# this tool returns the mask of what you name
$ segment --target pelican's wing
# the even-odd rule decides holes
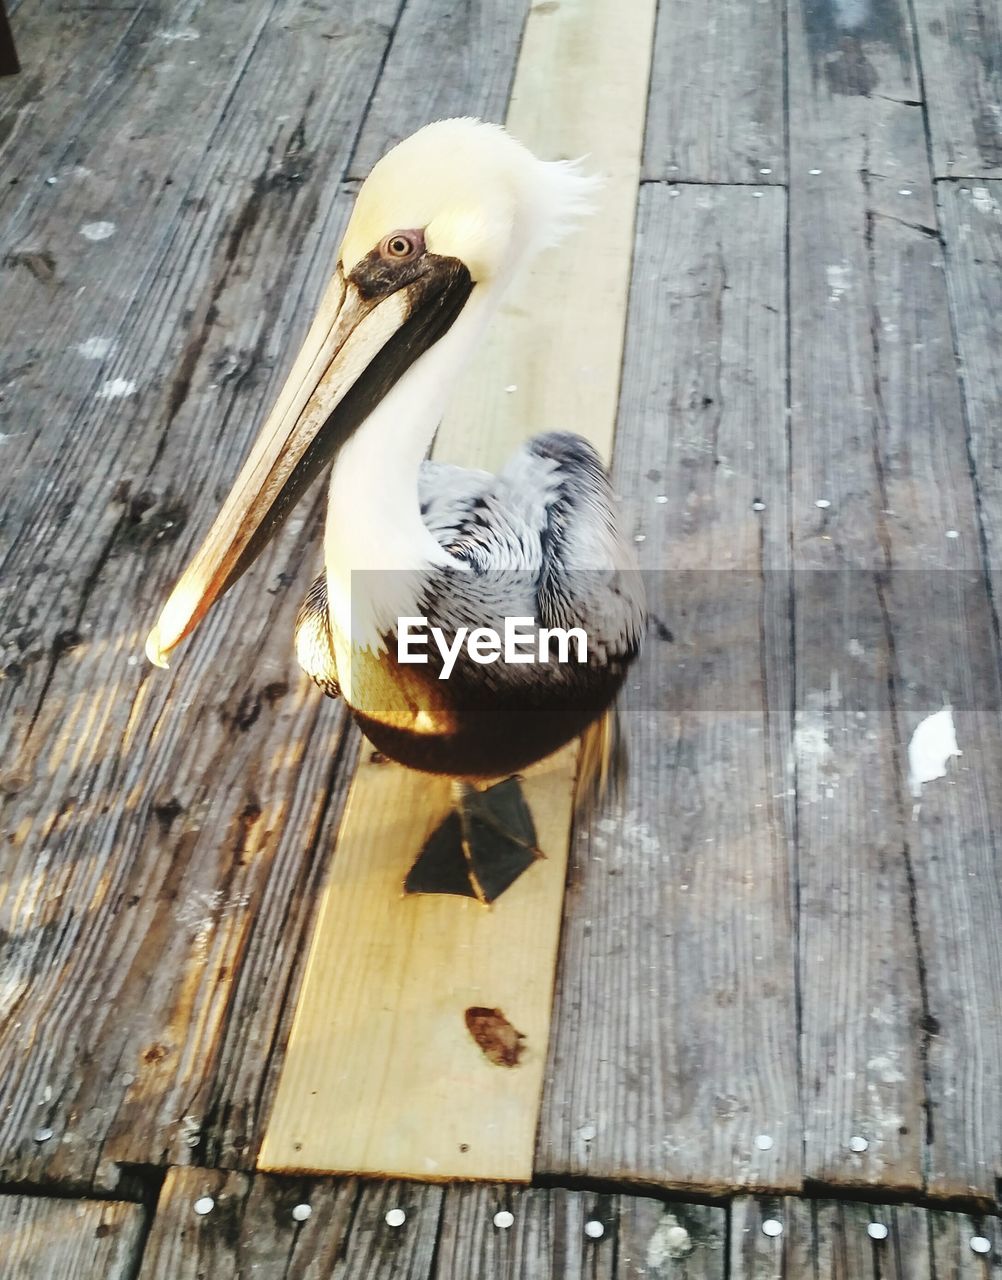
[[[639,650],[646,622],[644,593],[632,547],[623,535],[619,511],[605,466],[594,448],[582,436],[554,432],[532,438],[515,454],[498,476],[496,492],[514,514],[537,532],[540,546],[538,593],[541,620],[548,626],[584,626],[597,658],[629,662]]]
[[[450,547],[465,531],[475,510],[489,492],[494,482],[494,477],[488,472],[425,460],[420,470],[418,481],[418,492],[422,518],[430,531],[442,547]]]

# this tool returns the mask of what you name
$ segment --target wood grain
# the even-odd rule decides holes
[[[1002,177],[1002,63],[999,56],[1002,45],[1002,10],[989,0],[913,0],[931,140],[933,169],[936,177]]]
[[[997,1251],[997,1220],[973,1219],[960,1214],[932,1212],[907,1205],[856,1204],[825,1201],[738,1198],[731,1207],[730,1274],[733,1280],[800,1280],[808,1275],[814,1280],[916,1280],[927,1277],[937,1280],[995,1280],[1002,1272],[1002,1258]],[[971,1237],[985,1236],[994,1247],[989,1255],[980,1255],[970,1248]],[[769,1237],[762,1231],[762,1224],[770,1219],[783,1225],[781,1235]],[[887,1227],[886,1238],[873,1240],[867,1232],[872,1223]]]
[[[642,191],[614,481],[629,503],[654,621],[644,662],[628,688],[624,709],[631,765],[625,800],[576,839],[560,966],[553,1051],[537,1152],[540,1168],[716,1191],[732,1185],[799,1186],[801,1133],[797,1092],[794,956],[784,791],[789,734],[789,668],[785,400],[784,194],[772,189],[645,186]]]
[[[500,122],[505,117],[521,36],[529,5],[527,0],[423,0],[405,5],[355,149],[348,174],[361,181],[391,146],[426,123],[460,114]]]
[[[446,1189],[409,1182],[361,1183],[355,1180],[285,1178],[172,1167],[162,1192],[137,1280],[184,1280],[202,1274],[216,1280],[293,1275],[299,1280],[353,1280],[360,1276],[385,1280],[579,1280],[724,1280],[726,1210],[575,1191],[480,1184]],[[584,1233],[586,1222],[601,1222],[605,1233],[597,1240]],[[205,1196],[213,1199],[212,1211],[200,1216],[192,1206]],[[397,1227],[386,1223],[390,1209],[402,1209],[406,1220]],[[499,1210],[511,1213],[511,1226],[496,1226],[494,1219]],[[297,1204],[312,1210],[304,1221],[292,1217]]]
[[[875,293],[899,251],[933,252],[921,226],[932,224],[931,193],[920,111],[900,101],[916,91],[905,12],[892,4],[857,31],[839,30],[827,8],[793,5],[790,28],[790,93],[801,107],[791,119],[790,249],[793,543],[795,568],[796,740],[802,1082],[807,1175],[826,1183],[922,1186],[924,1016],[922,943],[913,926],[909,849],[900,765],[900,726],[891,699],[895,640],[877,570],[898,566],[887,550],[891,539],[904,550],[913,536],[885,513],[898,507],[885,492],[887,468],[901,465],[885,454],[889,409],[895,431],[906,429],[885,393],[881,351],[913,302],[885,289],[879,305]],[[857,1155],[847,1145],[853,1135],[868,1139],[867,1151]],[[888,261],[873,247],[877,234]]]
[[[403,898],[399,888],[419,848],[447,810],[447,785],[369,759],[354,781],[332,876],[328,884],[259,1166],[271,1170],[303,1168],[435,1177],[529,1180],[547,1041],[572,805],[575,753],[571,748],[532,770],[527,789],[545,859],[487,912],[471,900]],[[557,158],[592,148],[594,161],[617,180],[598,212],[577,234],[577,257],[551,253],[497,320],[492,338],[456,397],[436,440],[435,457],[466,465],[493,466],[541,426],[572,425],[607,455],[611,452],[638,175],[643,99],[649,56],[650,20],[623,25],[613,4],[604,2],[534,9],[526,28],[508,119],[510,130],[542,156]],[[529,1048],[517,1067],[506,1071],[486,1061],[465,1029],[464,1011],[470,1004],[498,1009],[524,1034]],[[331,1109],[331,1091],[354,1099],[351,1109]],[[502,391],[511,382],[523,388],[519,398]],[[573,345],[575,364],[556,358]],[[558,100],[547,96],[553,83],[562,85]],[[600,114],[613,96],[617,114]]]
[[[0,1199],[0,1263],[5,1280],[131,1280],[138,1262],[145,1214],[139,1206],[118,1202],[77,1202],[36,1197],[3,1195]]]
[[[206,1170],[173,1168],[169,1170],[137,1280],[185,1280],[196,1275],[228,1280],[252,1276],[295,1276],[297,1280],[352,1280],[359,1275],[378,1280],[422,1280],[429,1275],[439,1220],[441,1192],[438,1188],[388,1183],[363,1188],[353,1181],[282,1179]],[[385,1224],[385,1213],[396,1206],[405,1210],[407,1223],[396,1229]],[[213,1199],[212,1211],[198,1215],[192,1206],[204,1197]],[[304,1222],[292,1217],[297,1205],[309,1206],[311,1213]]]
[[[885,12],[883,27],[825,54],[826,29],[791,23],[791,92],[804,107],[791,122],[791,248],[792,418],[797,690],[798,843],[803,1076],[808,1176],[828,1185],[868,1183],[991,1200],[1000,1156],[998,923],[1002,908],[993,867],[1002,824],[997,641],[982,557],[933,194],[920,115],[907,97],[914,82],[906,17]],[[907,746],[920,721],[950,703],[964,755],[942,780],[911,794]],[[849,1149],[853,1136],[869,1141],[862,1153]]]
[[[383,54],[394,8],[341,13],[337,29],[302,26],[307,7],[289,3],[273,21],[270,8],[204,9],[196,60],[122,82],[113,102],[97,95],[92,128],[82,128],[76,155],[86,172],[74,182],[45,188],[8,262],[0,340],[17,358],[4,408],[5,513],[2,716],[4,817],[2,921],[7,981],[0,1063],[8,1103],[0,1130],[0,1163],[7,1178],[114,1190],[120,1161],[252,1159],[269,1055],[316,892],[323,814],[338,807],[345,720],[296,675],[291,643],[294,616],[315,567],[307,541],[319,532],[318,511],[304,510],[242,589],[218,613],[173,677],[154,676],[142,662],[141,640],[170,581],[207,524],[268,403],[280,354],[295,346],[327,277],[347,208],[338,182]],[[332,91],[313,96],[310,80],[336,65]],[[114,235],[89,240],[80,227],[114,220]],[[109,346],[99,360],[80,351],[91,339]],[[41,1125],[55,1132],[44,1144],[32,1136]]]
[[[784,8],[774,0],[758,0],[753,5],[740,0],[714,0],[698,6],[683,0],[667,0],[659,5],[648,107],[643,171],[645,179],[703,183],[783,183],[786,171],[784,103]]]

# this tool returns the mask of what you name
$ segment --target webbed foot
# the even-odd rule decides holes
[[[455,807],[429,838],[407,876],[404,887],[406,893],[436,893],[473,897],[486,904],[492,903],[507,889],[540,857],[534,823],[517,778],[510,778],[481,792],[466,783],[454,783]]]

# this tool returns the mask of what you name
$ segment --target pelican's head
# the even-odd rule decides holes
[[[147,657],[160,666],[221,595],[246,571],[311,483],[405,371],[455,324],[475,290],[499,297],[521,265],[541,249],[556,242],[587,206],[596,181],[581,175],[574,163],[540,161],[498,126],[467,118],[430,124],[396,146],[376,165],[360,190],[339,253],[336,271],[290,376],[207,537],[175,587],[146,643]]]

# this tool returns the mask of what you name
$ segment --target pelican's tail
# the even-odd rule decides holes
[[[614,702],[607,712],[588,727],[582,735],[575,789],[575,816],[578,822],[586,821],[606,803],[617,803],[622,800],[628,765],[628,754],[621,724],[618,702]]]

